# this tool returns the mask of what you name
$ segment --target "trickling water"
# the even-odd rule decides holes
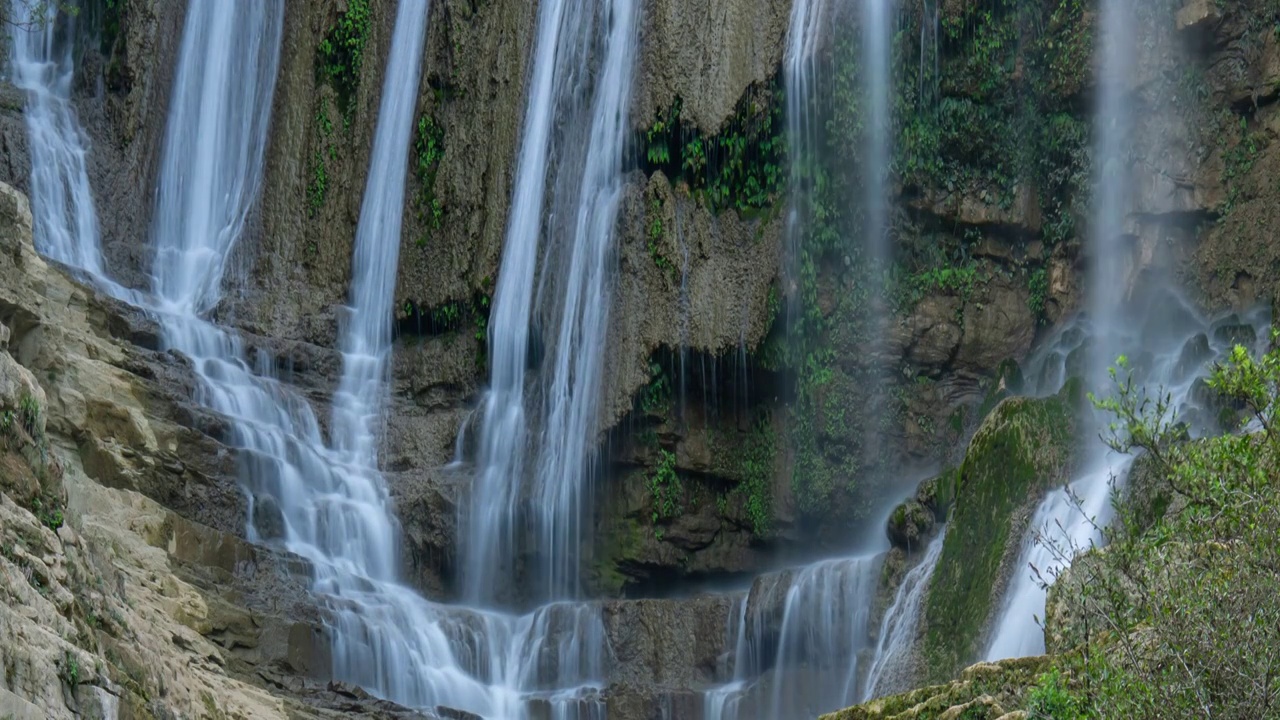
[[[868,620],[879,580],[883,553],[829,560],[756,580],[737,617],[733,680],[704,694],[704,710],[707,720],[746,720],[787,717],[812,717],[856,703],[860,674],[859,660],[869,647]]]
[[[877,644],[864,686],[863,701],[900,690],[886,674],[900,669],[909,656],[916,638],[922,603],[943,548],[945,533],[945,526],[930,543],[925,554],[916,566],[907,573],[895,594],[894,600],[882,620]]]
[[[467,594],[478,602],[494,602],[500,586],[508,586],[519,553],[527,549],[515,540],[528,522],[536,571],[529,578],[536,600],[575,597],[579,591],[580,550],[586,540],[585,493],[595,451],[610,293],[614,268],[613,234],[622,187],[621,167],[638,36],[636,0],[611,0],[605,4],[581,0],[558,0],[542,4],[520,168],[492,325],[493,382],[485,404],[477,476],[467,516]],[[549,360],[540,390],[541,412],[528,412],[524,386],[531,323],[536,302],[533,291],[548,172],[557,121],[561,123],[553,197],[539,297],[546,293],[559,316],[546,343]],[[534,465],[526,469],[530,425],[537,428]],[[590,91],[590,107],[576,105]]]
[[[783,271],[784,284],[783,293],[788,299],[788,328],[798,320],[799,307],[800,239],[809,228],[809,189],[806,184],[807,164],[818,150],[818,118],[815,113],[817,73],[817,49],[825,16],[826,0],[795,0],[792,7],[783,63],[788,147],[790,166],[790,195],[785,237],[786,248]]]

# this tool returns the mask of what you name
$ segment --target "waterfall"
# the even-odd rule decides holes
[[[869,647],[869,620],[882,566],[883,553],[825,560],[804,567],[758,578],[741,604],[739,614],[730,616],[735,643],[732,681],[704,692],[704,712],[707,720],[749,720],[754,718],[811,717],[846,707],[857,701],[861,675],[860,660]]]
[[[49,9],[26,0],[11,0],[12,82],[26,94],[25,120],[28,133],[32,166],[31,187],[35,247],[44,256],[82,270],[95,278],[104,275],[97,219],[88,177],[84,136],[70,99],[74,69],[71,42],[59,42],[57,17]]]
[[[890,88],[890,43],[893,33],[889,8],[890,0],[863,0],[862,33],[864,76],[864,88],[867,98],[867,112],[866,165],[864,169],[866,221],[865,225],[866,241],[870,259],[878,269],[886,269],[893,260],[888,231],[888,212],[889,206],[888,185],[891,157]],[[887,321],[887,308],[879,308],[881,326]],[[876,273],[875,278],[881,278],[883,273]]]
[[[1129,148],[1132,120],[1128,89],[1133,69],[1132,18],[1128,0],[1102,0],[1100,12],[1100,40],[1098,100],[1095,119],[1094,178],[1092,205],[1094,214],[1089,232],[1091,259],[1086,291],[1093,339],[1085,378],[1089,387],[1107,392],[1107,369],[1125,345],[1124,334],[1130,329],[1124,306],[1131,255],[1124,225],[1129,203]],[[1027,566],[1032,565],[1048,580],[1065,565],[1056,555],[1101,542],[1099,528],[1109,522],[1111,485],[1125,478],[1131,458],[1110,453],[1099,443],[1090,443],[1083,473],[1069,484],[1069,492],[1052,492],[1037,509],[1013,579],[993,631],[986,658],[995,659],[1044,652],[1044,639],[1038,623],[1044,612],[1045,589]],[[1177,354],[1181,345],[1170,350]]]
[[[71,26],[73,15],[58,15],[55,8],[28,0],[11,0],[12,80],[26,95],[24,117],[30,146],[31,166],[31,199],[35,249],[46,257],[82,272],[91,282],[114,297],[138,304],[138,294],[115,283],[107,274],[102,254],[98,221],[86,164],[86,139],[71,101],[74,67]]]
[[[885,681],[887,671],[901,669],[907,661],[916,639],[922,603],[943,548],[946,528],[942,527],[929,545],[925,553],[916,566],[906,574],[897,590],[893,601],[882,620],[876,647],[864,686],[863,699],[865,701],[900,689]]]
[[[1210,369],[1209,360],[1222,357],[1232,349],[1236,328],[1248,324],[1257,338],[1265,338],[1269,319],[1263,312],[1242,319],[1232,315],[1211,319],[1203,317],[1183,295],[1167,288],[1159,288],[1150,297],[1138,301],[1124,325],[1100,330],[1088,319],[1079,319],[1048,340],[1029,364],[1031,378],[1043,378],[1037,389],[1040,394],[1055,392],[1068,372],[1062,365],[1071,352],[1088,354],[1104,332],[1119,350],[1141,349],[1141,356],[1134,368],[1135,387],[1168,393],[1173,411],[1189,424],[1193,437],[1216,431],[1217,419],[1208,399],[1199,391]],[[993,628],[985,659],[992,660],[1040,654],[1046,649],[1040,623],[1044,618],[1046,593],[1041,580],[1051,581],[1066,567],[1074,551],[1088,548],[1104,540],[1098,529],[1111,521],[1111,486],[1125,481],[1134,457],[1115,453],[1094,439],[1079,472],[1065,490],[1056,490],[1043,500],[1035,512]],[[1100,419],[1092,418],[1094,432]]]
[[[494,602],[518,561],[520,524],[527,521],[535,563],[529,580],[539,601],[576,596],[579,590],[579,550],[586,541],[585,496],[599,433],[598,400],[603,387],[603,363],[614,266],[614,229],[623,186],[621,168],[638,37],[636,1],[614,0],[604,4],[578,0],[555,0],[541,4],[537,41],[516,187],[491,328],[493,372],[483,411],[477,476],[464,521],[466,592],[473,601]],[[558,311],[558,322],[548,323],[548,367],[544,370],[539,393],[541,408],[527,409],[524,385],[533,318],[540,304],[548,315]],[[534,294],[547,183],[555,183],[539,292]],[[557,149],[555,173],[549,173],[553,149]],[[552,140],[557,123],[563,123],[557,143]],[[591,97],[590,107],[578,107],[582,97]],[[526,464],[526,453],[532,449],[534,462]]]

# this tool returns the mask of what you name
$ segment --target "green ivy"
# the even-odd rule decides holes
[[[371,25],[371,15],[369,0],[348,0],[346,10],[340,15],[321,41],[317,52],[317,71],[321,78],[330,82],[337,93],[344,118],[344,125],[349,125],[354,108],[354,102]]]
[[[689,127],[682,118],[682,101],[678,96],[669,108],[659,112],[639,143],[644,150],[643,158],[646,171],[662,170],[672,181],[684,181],[699,200],[717,212],[732,208],[742,212],[752,212],[774,206],[783,196],[785,181],[785,155],[786,149],[783,92],[779,83],[775,81],[767,86],[754,86],[746,92],[730,118],[715,135],[706,135],[698,129]]]
[[[676,471],[676,456],[663,448],[660,452],[660,461],[648,478],[648,483],[652,500],[651,522],[656,526],[660,521],[676,517],[682,513],[684,492],[683,484]],[[655,533],[660,531],[655,527]]]
[[[416,203],[418,208],[420,221],[430,230],[439,230],[442,224],[444,210],[434,188],[440,164],[445,152],[443,127],[432,117],[425,114],[418,119],[414,144],[415,164],[414,168],[419,187]],[[425,247],[428,241],[425,234],[417,240],[418,247]]]

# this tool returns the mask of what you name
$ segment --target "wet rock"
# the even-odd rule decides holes
[[[285,522],[283,513],[276,499],[269,495],[261,495],[255,499],[251,521],[260,538],[265,541],[283,539],[285,535]]]
[[[1186,342],[1181,351],[1173,373],[1176,378],[1186,378],[1199,371],[1207,361],[1214,357],[1207,335],[1203,333],[1199,333]]]
[[[658,600],[611,601],[604,603],[603,614],[607,639],[614,652],[614,661],[610,676],[613,680],[640,685],[658,685],[674,687],[697,687],[715,682],[719,656],[732,651],[726,629],[729,625],[729,615],[735,606],[729,597],[721,595],[707,595],[684,599]]]
[[[1212,33],[1222,21],[1222,16],[1217,3],[1212,0],[1189,0],[1176,14],[1177,29],[1181,32]]]
[[[1251,350],[1255,347],[1257,340],[1257,331],[1253,326],[1243,323],[1228,323],[1215,325],[1213,332],[1215,342],[1229,346],[1242,345],[1247,349]]]
[[[667,718],[701,718],[703,711],[703,698],[702,693],[687,689],[659,688],[646,687],[622,683],[609,686],[605,692],[605,698],[607,717],[611,720],[663,720]]]
[[[934,513],[927,509],[918,500],[909,500],[898,507],[891,515],[887,525],[887,535],[894,546],[906,549],[916,549],[924,542],[933,529],[936,521]]]

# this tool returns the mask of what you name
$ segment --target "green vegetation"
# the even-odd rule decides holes
[[[938,495],[953,494],[954,506],[942,553],[924,606],[928,628],[924,648],[929,678],[948,678],[980,653],[981,634],[990,614],[1006,553],[1018,540],[1013,523],[1018,513],[1047,489],[1065,483],[1073,463],[1075,404],[1080,400],[1078,383],[1071,383],[1057,396],[1039,399],[1015,397],[1007,399],[994,409],[973,437],[951,490],[938,489]]]
[[[1280,566],[1280,507],[1274,502],[1280,465],[1280,435],[1275,434],[1280,413],[1280,349],[1256,358],[1239,345],[1225,362],[1215,367],[1209,386],[1246,407],[1258,430],[1192,442],[1177,416],[1168,392],[1148,392],[1135,384],[1124,357],[1112,371],[1117,393],[1094,404],[1116,417],[1107,440],[1118,451],[1142,450],[1151,478],[1174,499],[1152,517],[1150,505],[1134,494],[1116,497],[1117,522],[1105,529],[1107,548],[1077,559],[1069,574],[1058,579],[1050,599],[1061,603],[1066,622],[1056,629],[1062,645],[1076,650],[1059,661],[1077,678],[1069,687],[1083,716],[1138,718],[1193,717],[1236,718],[1275,717],[1280,708]],[[1050,546],[1057,555],[1081,550]]]
[[[69,650],[64,652],[64,656],[58,666],[58,676],[65,684],[73,688],[79,684],[80,680],[80,671],[78,660],[74,654]]]
[[[666,239],[663,221],[663,203],[660,197],[655,196],[651,199],[649,208],[650,216],[647,232],[647,249],[656,267],[672,276],[673,282],[677,279],[675,265],[663,254],[663,246]]]
[[[416,201],[420,220],[429,230],[439,230],[443,221],[444,210],[434,188],[440,164],[445,152],[443,126],[430,116],[425,114],[418,119],[414,144],[415,172],[419,187]],[[417,240],[418,247],[425,247],[429,238],[425,234]]]
[[[1048,282],[1047,271],[1043,268],[1038,268],[1030,274],[1029,284],[1031,293],[1028,299],[1028,305],[1038,323],[1042,324],[1046,321],[1045,316],[1046,303],[1048,294]]]
[[[776,82],[769,86],[752,86],[738,103],[733,115],[715,135],[708,136],[698,129],[690,127],[682,120],[682,101],[678,97],[665,112],[660,112],[637,144],[644,149],[643,165],[648,173],[661,169],[673,182],[684,181],[699,200],[716,211],[733,208],[741,212],[751,212],[771,207],[781,197],[785,181],[784,158],[785,147],[782,92]]]
[[[326,159],[336,160],[337,148],[332,139],[333,131],[333,123],[329,115],[329,106],[326,98],[321,95],[315,117],[316,126],[320,136],[320,148],[315,151],[312,159],[311,182],[307,185],[308,215],[314,217],[323,205],[327,196],[329,181]]]
[[[652,499],[651,521],[655,527],[655,532],[661,540],[660,530],[657,526],[659,522],[677,517],[683,512],[684,488],[681,480],[676,471],[676,458],[674,454],[662,448],[659,462],[647,479]]]
[[[732,492],[744,495],[747,515],[752,524],[752,531],[758,536],[764,536],[771,530],[773,519],[773,487],[777,442],[768,418],[764,416],[757,421],[756,428],[747,442],[742,455],[740,470],[742,481]]]
[[[673,391],[671,383],[661,364],[657,362],[650,362],[650,381],[641,393],[639,408],[644,414],[665,417],[670,409]]]
[[[370,0],[347,0],[345,12],[341,12],[320,43],[317,52],[316,69],[320,79],[328,81],[336,91],[344,120],[344,125],[349,125],[354,109],[354,101],[360,78],[361,69],[371,24]]]

